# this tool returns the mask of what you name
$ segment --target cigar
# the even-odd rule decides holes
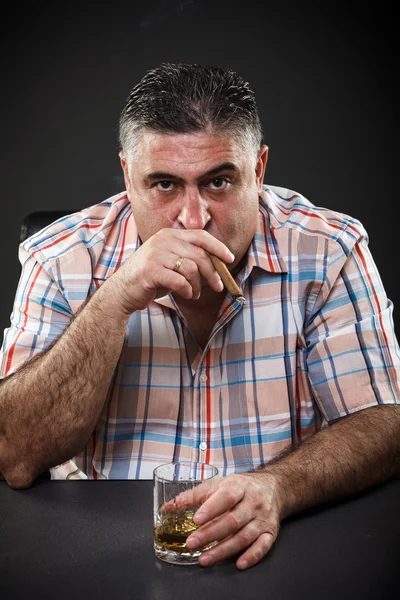
[[[240,289],[236,283],[224,262],[215,256],[211,254],[209,254],[210,259],[214,267],[220,276],[227,290],[232,296],[234,299],[243,305],[245,302],[245,298],[244,298]]]

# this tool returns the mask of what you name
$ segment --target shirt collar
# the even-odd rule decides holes
[[[288,272],[287,266],[280,253],[277,241],[274,234],[273,230],[270,225],[270,217],[268,209],[262,198],[260,198],[259,211],[257,223],[257,228],[248,252],[247,264],[245,270],[248,275],[255,266],[268,272],[275,273],[284,273]]]

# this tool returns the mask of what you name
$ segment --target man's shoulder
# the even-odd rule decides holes
[[[123,224],[132,214],[130,203],[125,192],[121,192],[99,203],[70,214],[65,215],[31,236],[20,245],[20,253],[34,256],[41,262],[47,262],[81,250],[89,251],[105,244],[111,238],[111,243],[117,245],[120,232],[123,228]]]
[[[270,225],[273,230],[294,230],[303,235],[322,237],[332,240],[338,240],[348,236],[355,240],[367,236],[365,229],[359,220],[347,214],[327,208],[313,204],[302,194],[292,190],[277,186],[269,185],[264,185],[261,197],[261,205],[265,207],[269,215]]]

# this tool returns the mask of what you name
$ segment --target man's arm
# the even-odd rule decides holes
[[[271,463],[264,471],[273,475],[280,490],[280,518],[284,518],[294,513],[314,505],[356,493],[400,474],[400,405],[381,405],[359,411],[334,422],[331,426],[306,440],[296,449],[280,459],[275,464]]]
[[[36,357],[0,384],[0,470],[11,487],[28,487],[39,472],[69,459],[83,448],[95,426],[103,405],[122,346],[128,317],[113,309],[113,304],[110,300],[112,284],[111,278],[93,295],[59,339],[44,353]]]
[[[39,472],[66,461],[82,450],[91,434],[100,415],[122,347],[127,322],[134,311],[146,308],[154,299],[172,291],[188,299],[200,296],[202,276],[215,291],[222,291],[223,284],[209,257],[209,253],[217,256],[227,263],[235,259],[226,246],[206,231],[171,229],[161,230],[144,243],[124,264],[118,271],[103,284],[52,347],[23,366],[20,370],[6,378],[0,385],[0,472],[12,487],[28,487]],[[178,257],[183,257],[183,264],[178,274],[174,269]]]
[[[313,435],[294,450],[286,453],[255,472],[229,476],[204,483],[188,495],[182,494],[177,505],[178,511],[182,504],[195,506],[202,504],[193,520],[202,527],[190,536],[187,542],[190,549],[200,548],[216,540],[223,540],[214,547],[200,556],[199,563],[206,567],[243,551],[236,564],[239,569],[244,569],[257,563],[270,549],[278,534],[280,521],[284,518],[308,507],[353,494],[400,474],[400,406],[385,405],[369,408],[343,418],[328,428]]]

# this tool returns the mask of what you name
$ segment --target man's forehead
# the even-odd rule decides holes
[[[144,153],[149,152],[153,153],[167,151],[175,151],[183,148],[187,151],[205,151],[209,149],[216,151],[225,151],[234,153],[243,151],[240,146],[233,137],[213,132],[170,133],[165,133],[146,131],[140,136],[139,146],[138,151]]]
[[[137,152],[137,158],[143,169],[147,172],[164,168],[168,165],[180,165],[195,169],[208,171],[215,166],[225,163],[231,163],[239,168],[246,155],[242,147],[232,138],[212,133],[203,132],[167,134],[155,132],[146,132],[142,135]]]

